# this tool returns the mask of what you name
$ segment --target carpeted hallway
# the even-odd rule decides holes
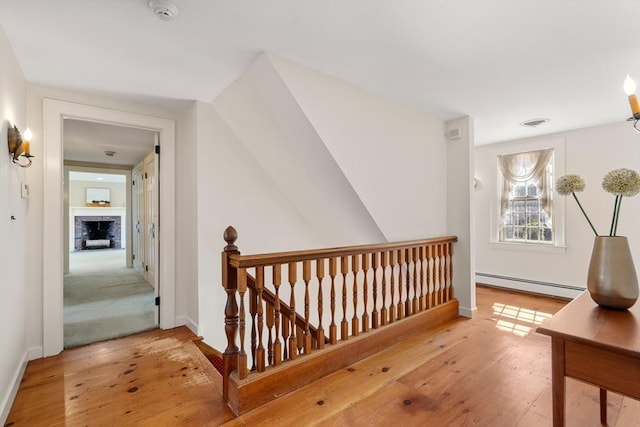
[[[98,249],[70,253],[70,272],[64,276],[64,347],[69,348],[144,331],[156,327],[154,316],[154,290],[137,271],[125,267],[125,249]]]

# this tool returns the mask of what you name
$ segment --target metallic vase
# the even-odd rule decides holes
[[[603,307],[617,309],[627,309],[633,306],[637,300],[639,295],[638,281],[627,238],[618,236],[597,236],[595,239],[588,273],[587,288],[593,300],[599,305]]]

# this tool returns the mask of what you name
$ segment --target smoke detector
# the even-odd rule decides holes
[[[520,123],[521,126],[533,128],[542,125],[542,124],[550,122],[550,119],[546,118],[539,118],[535,119],[531,119]]]
[[[163,0],[149,0],[148,4],[156,16],[158,16],[161,20],[166,21],[170,20],[179,14],[179,11],[176,5],[169,1]]]

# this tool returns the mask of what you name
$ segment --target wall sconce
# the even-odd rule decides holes
[[[636,131],[640,132],[639,122],[640,120],[640,105],[635,93],[636,91],[636,84],[634,80],[628,75],[627,75],[624,82],[623,88],[628,97],[633,116],[626,120],[634,122],[633,126]]]
[[[31,166],[32,162],[30,158],[35,157],[30,154],[30,140],[32,136],[30,129],[27,128],[24,135],[24,140],[16,125],[12,126],[8,126],[7,137],[8,135],[8,147],[10,156],[13,163],[24,168]]]

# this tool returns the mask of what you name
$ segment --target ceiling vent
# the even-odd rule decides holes
[[[546,123],[550,122],[550,119],[546,118],[536,118],[538,119],[533,119],[522,122],[520,125],[526,127],[534,128]]]
[[[158,16],[161,20],[166,21],[170,20],[179,14],[179,11],[176,5],[169,1],[163,0],[149,0],[149,6],[152,10],[156,16]]]

